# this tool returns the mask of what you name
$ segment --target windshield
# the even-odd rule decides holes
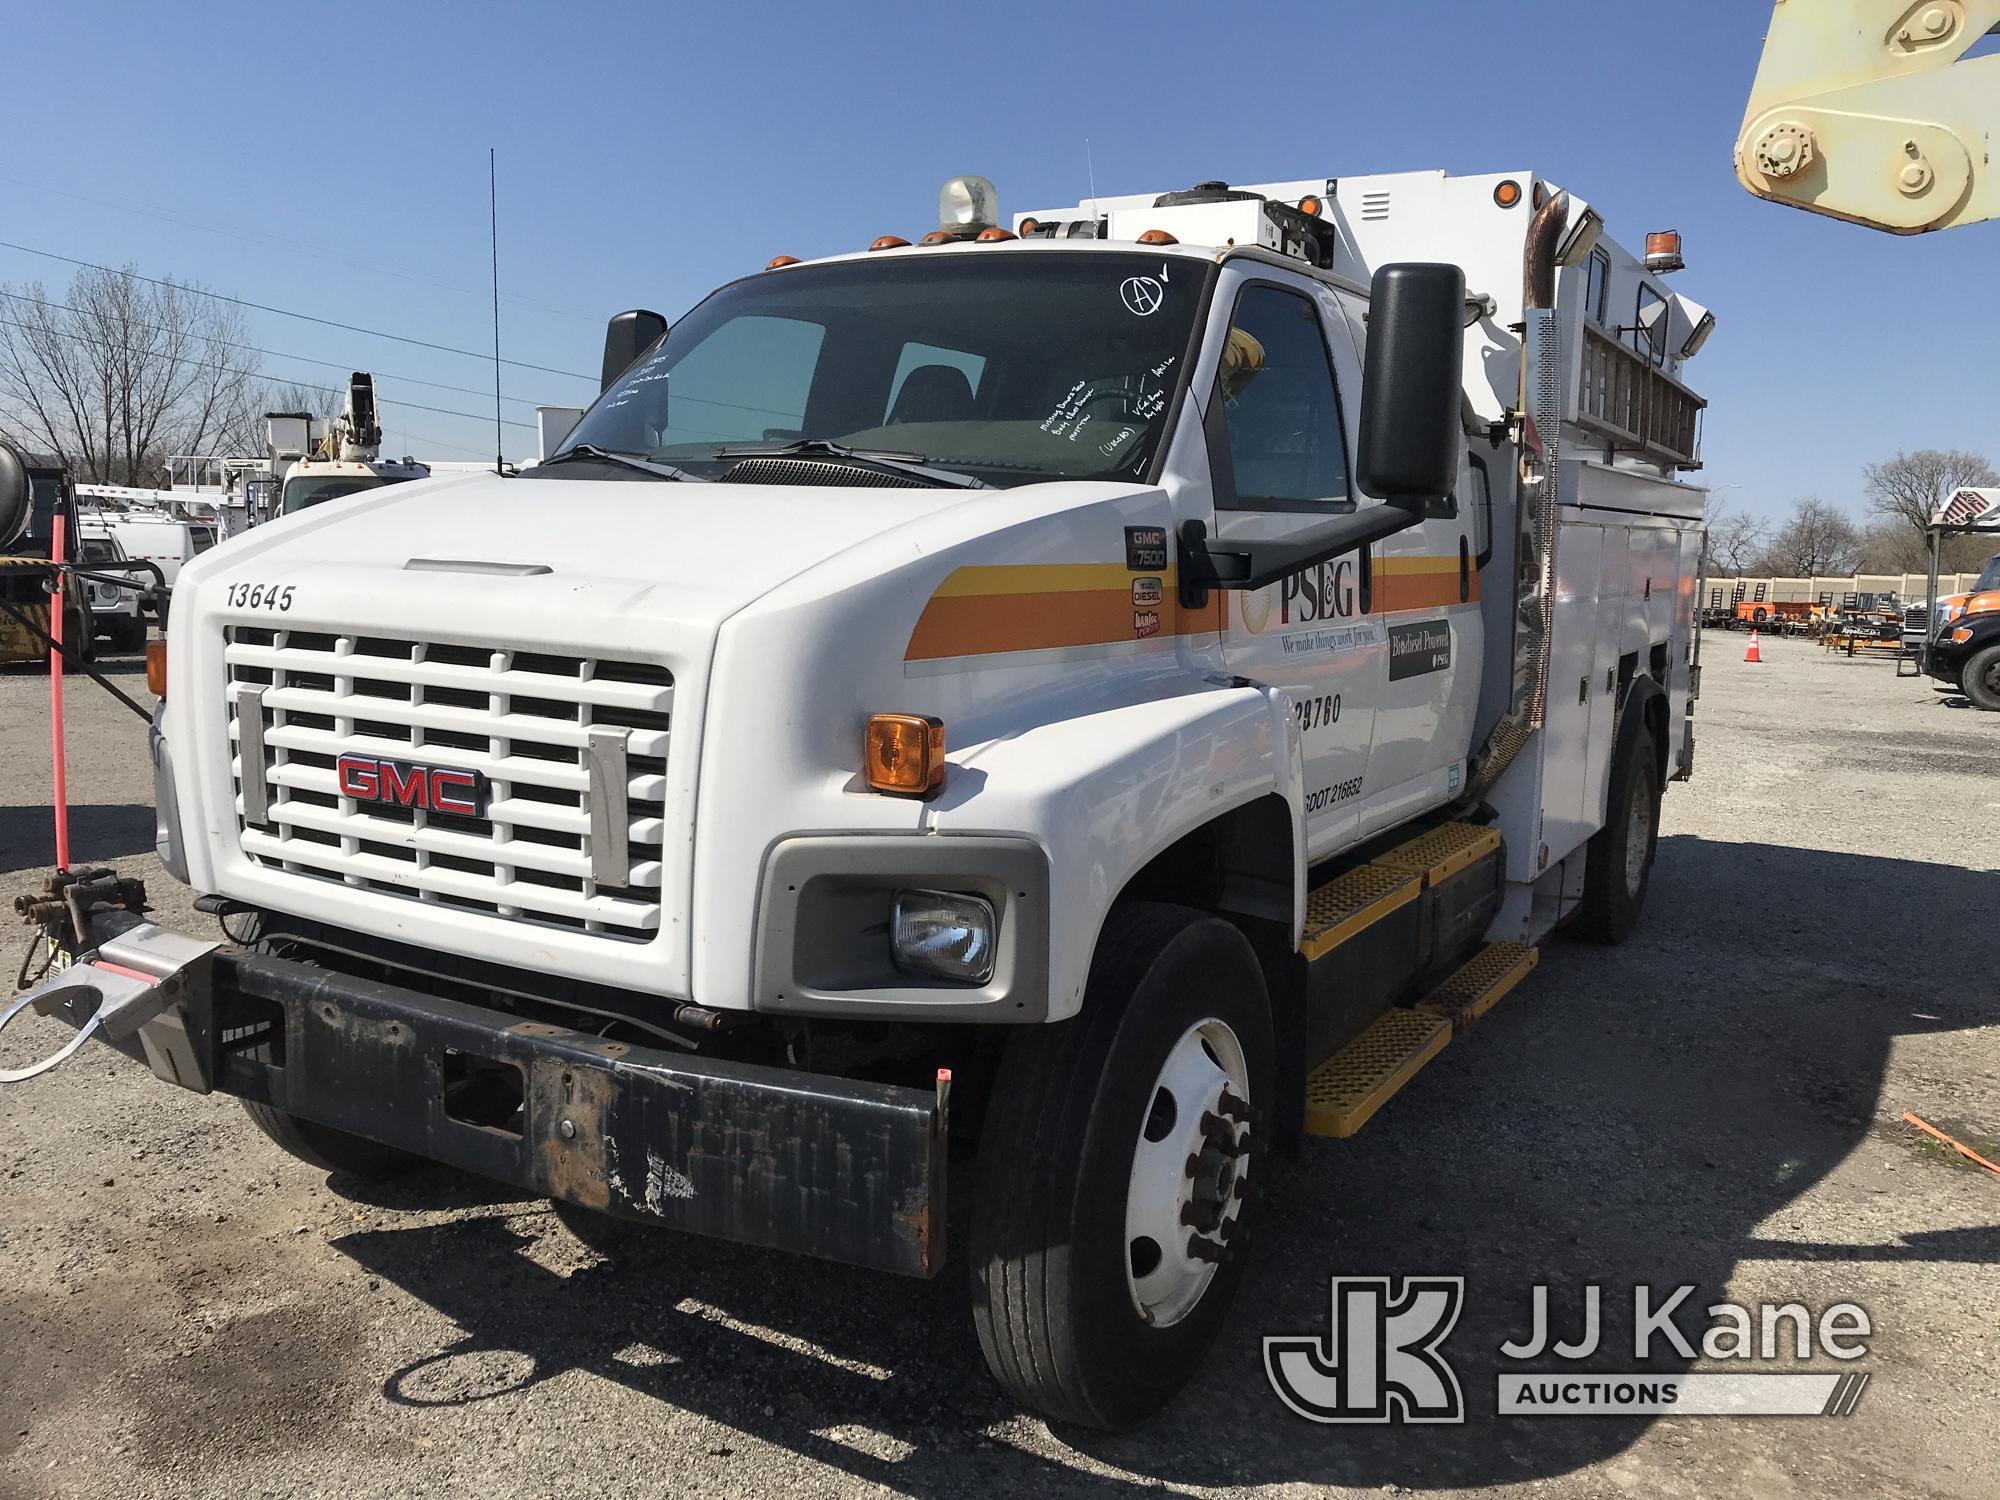
[[[2000,590],[2000,555],[1996,555],[1988,561],[1976,580],[1972,592],[1976,593]]]
[[[726,451],[818,440],[895,455],[1004,486],[1058,478],[1143,479],[1169,417],[1212,266],[1142,254],[943,250],[931,255],[789,268],[725,286],[689,313],[587,412],[567,441],[663,462],[711,479],[735,462]]]
[[[326,501],[392,483],[402,482],[399,477],[370,474],[303,477],[285,482],[280,513],[289,515]]]

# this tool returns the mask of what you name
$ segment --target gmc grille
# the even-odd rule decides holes
[[[262,867],[396,897],[631,941],[650,941],[660,926],[666,771],[673,693],[673,674],[662,665],[634,660],[556,655],[441,641],[238,626],[224,632],[237,819],[242,851]],[[486,816],[474,817],[342,797],[334,763],[347,752],[481,772],[491,784]]]

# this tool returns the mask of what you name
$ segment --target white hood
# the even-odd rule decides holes
[[[721,485],[695,482],[510,479],[470,476],[406,483],[328,502],[215,547],[187,569],[174,601],[166,732],[179,765],[192,880],[199,888],[390,938],[667,994],[686,994],[695,797],[711,663],[724,621],[778,587],[899,525],[964,502],[995,498],[953,490]],[[357,825],[333,797],[332,752],[352,747],[486,772],[496,785],[548,782],[546,746],[576,743],[577,721],[547,717],[552,703],[596,702],[591,722],[636,725],[627,741],[631,881],[605,897],[578,850],[478,842],[496,834]],[[268,762],[272,819],[252,827],[237,782],[241,694],[256,688],[267,697],[259,716],[284,760]],[[605,900],[646,927],[603,933],[509,918],[509,904],[599,922]],[[518,807],[493,824],[582,827],[579,805]],[[568,882],[558,894],[506,883],[500,866],[535,866]],[[412,841],[434,861],[427,871],[389,858]],[[648,664],[645,673],[597,681],[603,662]],[[405,751],[390,743],[409,725],[427,726]],[[402,684],[427,683],[420,706]],[[554,774],[572,782],[584,774],[573,765]]]
[[[627,586],[615,591],[643,612],[714,625],[778,585],[847,548],[904,522],[976,497],[959,490],[826,487],[466,476],[394,485],[339,499],[255,529],[208,554],[190,573],[195,582],[220,577],[264,580],[289,565],[377,570],[378,589],[430,591],[452,570],[489,578],[514,574]],[[412,565],[446,563],[451,570]]]

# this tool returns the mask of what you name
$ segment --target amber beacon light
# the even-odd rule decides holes
[[[908,795],[926,795],[942,787],[945,769],[945,738],[943,722],[935,717],[895,713],[877,713],[868,720],[865,741],[865,776],[871,790]]]

